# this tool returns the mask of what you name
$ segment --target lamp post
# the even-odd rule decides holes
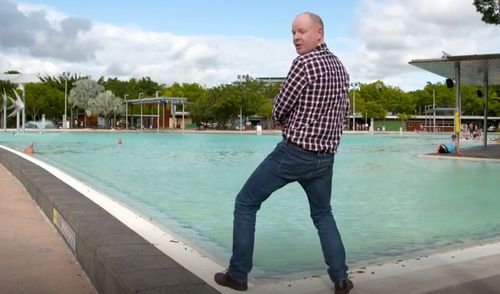
[[[140,119],[140,129],[142,133],[143,123],[143,111],[142,96],[145,95],[141,92],[140,94],[139,92],[139,98],[141,107],[139,108],[141,108]]]
[[[355,91],[358,86],[359,88],[360,83],[359,82],[355,82],[350,84],[353,89],[353,111],[352,116],[353,121],[352,130],[355,131]]]
[[[126,94],[125,93],[124,98],[126,106],[126,133],[128,130],[128,108],[127,97],[130,95]]]
[[[159,133],[160,127],[159,123],[160,119],[160,104],[159,95],[159,91],[156,91],[157,107],[157,133]]]
[[[67,129],[67,82],[68,74],[70,73],[64,72],[63,71],[63,75],[65,79],[65,97],[64,110],[63,125],[63,129]]]

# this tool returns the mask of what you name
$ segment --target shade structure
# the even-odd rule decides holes
[[[485,94],[484,97],[484,146],[487,147],[487,132],[488,94],[488,88],[489,84],[500,84],[500,54],[481,54],[452,56],[444,52],[442,57],[435,59],[416,59],[409,62],[410,64],[448,79],[455,80],[456,86],[456,113],[461,114],[461,101],[460,84],[482,86]],[[457,147],[457,152],[460,150]]]
[[[469,85],[478,85],[483,86],[485,74],[486,72],[489,84],[500,84],[500,54],[467,55],[457,56],[452,56],[444,54],[442,58],[432,59],[414,59],[408,63],[430,72],[446,78],[455,79],[455,64],[460,63],[460,80],[462,84]]]

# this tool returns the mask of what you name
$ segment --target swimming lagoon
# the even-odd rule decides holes
[[[498,163],[459,161],[452,159],[425,158],[418,155],[433,151],[437,142],[448,140],[448,135],[434,136],[412,135],[345,135],[335,159],[332,203],[335,216],[342,234],[350,264],[368,264],[402,257],[418,256],[434,250],[441,251],[500,238],[500,200],[497,183],[500,167]],[[187,243],[225,265],[231,253],[232,213],[235,196],[249,175],[282,138],[278,136],[162,133],[24,133],[13,136],[8,133],[0,133],[0,144],[20,150],[33,141],[36,152],[35,157],[57,167],[88,185],[101,191],[173,233]],[[292,184],[276,192],[262,207],[258,214],[253,276],[274,276],[293,275],[305,272],[323,272],[325,267],[316,233],[311,220],[306,197],[298,184]],[[124,144],[116,144],[119,138]]]

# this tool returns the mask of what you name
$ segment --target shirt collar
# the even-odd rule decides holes
[[[314,51],[319,51],[328,49],[326,43],[321,43],[323,44],[318,45],[315,49]]]

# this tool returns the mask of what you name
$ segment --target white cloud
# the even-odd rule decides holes
[[[460,55],[496,53],[500,47],[500,26],[489,25],[482,22],[480,14],[476,12],[471,0],[392,0],[386,1],[364,0],[360,2],[357,13],[359,21],[356,26],[360,41],[355,53],[346,55],[353,79],[369,82],[380,79],[388,84],[399,86],[406,90],[423,87],[428,80],[442,80],[444,79],[418,69],[408,64],[409,60],[424,58],[441,58],[441,51],[445,51],[453,55]]]
[[[252,37],[200,36],[184,36],[152,32],[136,27],[120,27],[104,23],[92,23],[88,20],[65,15],[44,6],[17,6],[7,1],[1,1],[0,6],[5,9],[0,15],[12,20],[13,25],[0,27],[0,35],[4,38],[0,43],[0,52],[2,57],[0,61],[1,70],[15,69],[27,73],[57,74],[64,71],[74,72],[92,76],[96,79],[100,76],[121,78],[140,77],[148,76],[161,83],[186,82],[195,82],[208,86],[235,81],[237,74],[285,76],[294,53],[291,41],[269,40]]]
[[[101,76],[124,79],[148,76],[159,82],[169,84],[173,82],[196,82],[207,86],[211,86],[234,81],[238,74],[249,74],[253,76],[285,76],[295,54],[290,38],[276,40],[247,36],[188,36],[176,35],[166,32],[153,32],[134,26],[121,27],[73,17],[44,6],[16,5],[4,0],[0,0],[0,71],[14,69],[27,73],[57,74],[68,71],[97,78]],[[336,44],[348,49],[334,50],[347,67],[353,81],[370,82],[382,80],[387,84],[400,87],[406,90],[423,87],[428,80],[435,81],[443,79],[407,64],[411,59],[440,57],[443,50],[453,55],[491,53],[497,52],[500,47],[500,27],[483,23],[470,0],[360,0],[357,12],[357,22],[353,24],[354,37],[347,39],[339,39],[329,45],[333,50]]]

